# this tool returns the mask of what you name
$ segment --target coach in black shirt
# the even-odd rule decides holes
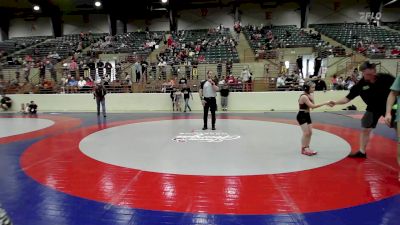
[[[378,121],[381,116],[385,116],[386,110],[386,101],[390,92],[390,88],[395,79],[392,75],[386,74],[376,73],[376,65],[366,61],[360,67],[360,69],[363,73],[363,78],[351,88],[350,93],[345,97],[336,101],[330,101],[330,106],[345,104],[349,102],[358,96],[360,96],[367,105],[366,111],[361,121],[361,124],[363,128],[360,139],[360,150],[355,153],[350,155],[350,157],[366,158],[366,153],[365,151],[368,143],[371,130],[376,127]]]

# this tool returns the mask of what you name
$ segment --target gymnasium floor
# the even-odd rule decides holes
[[[201,114],[152,113],[108,114],[107,118],[98,117],[93,113],[56,113],[39,114],[36,118],[13,114],[0,114],[0,202],[16,225],[155,225],[159,224],[178,225],[342,225],[400,225],[400,184],[397,179],[398,169],[396,158],[396,133],[381,123],[374,131],[368,151],[368,159],[350,159],[347,155],[358,148],[360,128],[360,112],[340,112],[335,113],[312,113],[314,130],[311,148],[318,151],[318,155],[311,157],[300,155],[300,140],[301,132],[295,121],[295,113],[283,112],[255,113],[218,113],[217,131],[202,131]]]

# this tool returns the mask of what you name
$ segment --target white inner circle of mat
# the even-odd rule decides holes
[[[281,123],[251,120],[221,119],[217,121],[218,131],[233,135],[240,135],[238,139],[216,142],[200,142],[196,141],[182,142],[177,142],[172,139],[182,133],[189,133],[201,127],[203,121],[199,119],[179,119],[177,120],[167,120],[129,124],[106,129],[92,134],[83,139],[79,146],[82,152],[88,156],[102,162],[114,165],[146,171],[164,173],[191,175],[226,176],[272,174],[292,172],[306,170],[320,167],[334,163],[346,157],[351,151],[350,145],[342,138],[324,131],[313,129],[311,148],[318,151],[318,155],[311,157],[300,154],[300,148],[301,130],[299,126]]]
[[[30,132],[46,128],[51,126],[55,123],[53,121],[45,119],[31,118],[0,118],[0,138],[16,135]]]

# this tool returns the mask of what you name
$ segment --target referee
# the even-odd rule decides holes
[[[216,117],[215,112],[217,108],[216,97],[216,92],[219,91],[219,87],[216,84],[215,78],[211,71],[207,71],[207,80],[201,82],[199,93],[202,104],[204,109],[204,113],[203,117],[204,125],[202,129],[203,130],[207,130],[208,128],[207,123],[208,117],[208,113],[209,109],[210,109],[212,117],[212,130],[215,130]]]

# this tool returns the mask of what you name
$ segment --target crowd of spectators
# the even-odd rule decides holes
[[[211,28],[207,30],[182,30],[177,32],[173,32],[166,41],[165,49],[158,55],[157,59],[159,63],[164,63],[168,65],[177,65],[182,64],[189,65],[203,63],[212,63],[216,61],[212,53],[215,52],[216,56],[220,56],[217,61],[224,62],[231,60],[237,56],[236,46],[238,42],[233,38],[228,29],[221,25],[216,28]]]

